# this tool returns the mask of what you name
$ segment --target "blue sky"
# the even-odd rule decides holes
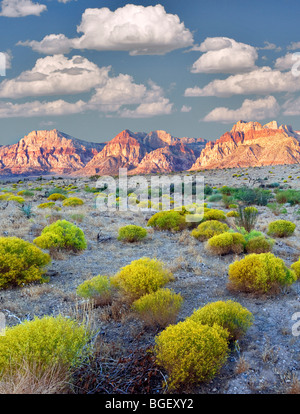
[[[84,0],[1,0],[0,5],[0,52],[6,56],[6,76],[0,76],[0,144],[14,143],[32,130],[56,128],[77,138],[99,142],[110,140],[123,129],[148,132],[160,128],[178,137],[188,136],[216,139],[240,119],[265,123],[275,119],[281,124],[289,124],[300,131],[300,44],[299,21],[300,4],[298,0],[249,1],[245,0],[188,0],[144,1]]]

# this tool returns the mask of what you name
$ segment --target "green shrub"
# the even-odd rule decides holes
[[[55,207],[55,202],[48,202],[46,203],[42,203],[37,206],[37,208],[41,209],[52,208],[50,209],[55,209],[56,205]]]
[[[267,238],[263,236],[257,236],[259,237],[254,237],[249,240],[246,244],[246,249],[247,253],[264,253],[271,252],[274,244],[274,240]]]
[[[218,235],[228,231],[229,227],[224,223],[222,223],[216,220],[210,220],[202,223],[195,229],[191,232],[192,236],[201,241],[207,240],[212,237],[216,235]]]
[[[267,205],[271,197],[271,193],[270,190],[264,190],[259,188],[251,189],[253,188],[243,187],[238,189],[237,189],[235,193],[235,198],[245,204],[249,205],[254,204],[263,206]]]
[[[147,230],[139,226],[133,225],[129,225],[122,227],[119,229],[118,240],[128,242],[136,242],[141,240],[147,236]]]
[[[276,220],[278,221],[271,222],[268,227],[268,231],[267,234],[274,237],[278,237],[282,238],[283,237],[287,237],[293,234],[296,228],[295,224],[289,221],[285,220]]]
[[[65,200],[66,198],[67,197],[63,194],[59,193],[54,193],[50,195],[47,199],[50,201]]]
[[[244,207],[239,206],[238,217],[235,218],[236,225],[240,227],[242,227],[248,232],[249,232],[255,227],[257,220],[258,214],[258,210],[254,207]]]
[[[229,340],[236,340],[245,334],[248,329],[253,323],[253,317],[252,313],[237,302],[230,300],[226,301],[219,301],[210,303],[199,309],[194,311],[192,315],[188,318],[198,323],[211,326],[217,324],[228,330],[230,334]]]
[[[132,309],[136,312],[140,319],[142,319],[147,326],[158,326],[164,328],[170,324],[175,323],[180,309],[183,303],[183,299],[181,295],[176,293],[169,289],[158,289],[157,291],[147,294],[141,297],[132,304]]]
[[[124,267],[114,276],[111,279],[112,284],[119,289],[131,300],[135,300],[146,294],[154,292],[166,284],[174,279],[174,278],[171,272],[165,268],[164,263],[155,259],[144,257],[130,263],[130,264]]]
[[[171,390],[194,383],[207,382],[213,378],[219,371],[226,361],[228,354],[228,342],[229,332],[218,325],[210,326],[197,323],[191,320],[186,320],[175,325],[170,325],[155,338],[156,346],[155,344],[156,363],[164,368],[167,372],[169,376],[169,390]]]
[[[185,213],[181,211],[162,211],[153,215],[148,221],[147,226],[153,227],[157,230],[167,230],[180,231],[188,227],[188,223],[185,218]]]
[[[86,327],[77,323],[69,318],[46,316],[40,319],[36,318],[31,321],[26,321],[14,327],[6,328],[5,335],[0,338],[0,377],[5,378],[5,374],[13,371],[22,372],[22,367],[38,367],[40,374],[48,367],[57,365],[65,367],[69,369],[78,365],[82,359],[89,352],[88,343],[90,335]]]
[[[276,201],[280,204],[290,203],[291,205],[298,204],[300,203],[300,191],[291,189],[286,189],[288,190],[279,190],[276,194]]]
[[[65,207],[73,207],[77,206],[82,205],[84,204],[83,200],[79,199],[81,198],[74,197],[70,197],[65,199],[62,204]]]
[[[83,231],[78,227],[72,223],[65,220],[57,220],[57,221],[44,228],[40,236],[34,239],[34,243],[38,246],[43,249],[47,249],[51,248],[58,249],[63,249],[77,251],[86,249],[87,245]]]
[[[30,197],[34,196],[34,192],[33,192],[29,190],[22,190],[18,192],[17,195],[20,196],[26,197]]]
[[[245,240],[242,234],[238,233],[233,233],[227,232],[214,236],[208,240],[207,245],[207,249],[214,254],[221,255],[232,253],[239,254],[243,252],[245,244]]]
[[[37,281],[45,281],[43,274],[45,273],[44,268],[50,261],[50,256],[41,251],[40,249],[29,242],[23,240],[16,237],[0,237],[0,288],[5,288],[9,286],[22,286],[22,285]]]
[[[252,253],[241,260],[233,263],[229,266],[229,287],[235,290],[250,292],[264,293],[276,290],[281,286],[292,284],[296,279],[295,273],[286,267],[282,259],[276,257],[271,253],[264,253],[258,254]]]
[[[112,288],[110,277],[106,276],[99,275],[97,276],[85,281],[77,287],[76,291],[77,295],[84,298],[93,300],[96,305],[101,306],[111,303],[114,289]]]
[[[210,202],[217,202],[221,200],[222,200],[222,195],[220,194],[212,194],[212,195],[208,197],[207,201]]]

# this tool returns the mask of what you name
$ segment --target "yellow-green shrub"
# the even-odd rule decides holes
[[[295,224],[289,221],[285,220],[276,220],[278,221],[271,222],[268,227],[268,231],[267,234],[274,237],[287,237],[293,234],[295,230],[296,226]]]
[[[243,252],[245,244],[246,243],[243,235],[239,233],[231,233],[227,232],[214,236],[208,240],[207,245],[207,249],[214,254],[221,255],[232,253],[239,254]]]
[[[26,321],[16,326],[10,328],[6,328],[5,335],[0,337],[0,378],[4,376],[7,372],[15,371],[22,372],[22,366],[38,366],[41,373],[49,366],[61,365],[68,368],[74,367],[80,363],[82,357],[86,355],[88,351],[87,345],[90,338],[90,334],[84,325],[80,325],[71,319],[60,316],[56,317],[46,316],[40,319],[36,318],[31,321]]]
[[[4,288],[8,286],[19,286],[36,281],[44,281],[43,276],[45,272],[44,268],[50,261],[50,256],[41,251],[39,248],[27,241],[25,241],[16,237],[0,237],[0,288]]]
[[[294,272],[298,280],[300,277],[300,257],[298,261],[293,263],[291,266],[291,268]]]
[[[0,195],[0,200],[10,201],[14,201],[20,204],[24,203],[25,201],[25,199],[23,197],[14,195],[15,194],[9,193],[4,194]]]
[[[170,230],[179,231],[184,229],[188,227],[188,223],[185,218],[185,213],[181,211],[162,211],[153,215],[148,221],[147,226],[153,227],[157,230]]]
[[[248,329],[253,323],[253,317],[252,313],[237,302],[230,300],[226,301],[219,301],[210,303],[199,309],[194,311],[194,313],[188,318],[195,322],[212,326],[217,324],[228,330],[230,334],[230,340],[236,340],[246,333]]]
[[[195,229],[191,232],[192,236],[201,241],[207,240],[216,235],[218,235],[228,231],[229,227],[224,223],[219,222],[221,221],[215,220],[210,220],[202,223]]]
[[[267,238],[263,236],[259,236],[253,238],[248,241],[246,245],[246,249],[247,253],[266,253],[272,251],[273,246],[274,244],[274,240]]]
[[[175,280],[171,272],[165,268],[164,263],[155,259],[144,257],[143,258],[133,261],[128,265],[124,267],[114,276],[111,279],[112,284],[123,292],[129,299],[135,300],[146,294],[154,292],[170,281]]]
[[[62,204],[65,207],[70,207],[82,205],[84,204],[83,200],[79,199],[81,198],[74,197],[70,197],[65,199]]]
[[[66,198],[66,196],[60,193],[54,193],[50,195],[47,199],[50,201],[65,200]]]
[[[155,344],[156,363],[164,368],[167,372],[169,376],[169,389],[172,390],[184,385],[208,381],[212,379],[218,372],[227,359],[228,351],[228,342],[229,332],[218,325],[210,326],[197,323],[191,320],[186,320],[175,325],[170,325],[155,338],[156,346]]]
[[[135,225],[129,225],[122,227],[119,229],[118,240],[122,241],[131,242],[136,242],[140,240],[141,240],[147,236],[147,230],[139,226]]]
[[[265,253],[257,254],[253,253],[240,260],[233,263],[229,266],[229,285],[231,289],[240,291],[264,293],[272,290],[276,290],[279,286],[290,285],[297,279],[295,273],[286,267],[283,260],[274,256],[272,253]]]
[[[210,220],[217,220],[222,221],[226,219],[225,213],[221,210],[215,209],[204,209],[204,212],[203,221]]]
[[[55,202],[49,202],[45,203],[42,203],[37,206],[37,208],[42,209],[51,208],[55,208]]]
[[[175,323],[177,318],[178,313],[183,303],[183,299],[181,295],[176,293],[169,289],[158,289],[157,291],[147,294],[141,297],[132,304],[132,308],[137,314],[145,323],[147,325],[158,326],[163,328],[172,323]]]
[[[78,227],[72,223],[65,220],[57,220],[57,221],[44,228],[40,236],[34,239],[34,243],[41,248],[46,249],[52,248],[59,249],[70,249],[76,251],[82,250],[86,249],[87,245],[83,231]]]
[[[228,211],[230,212],[226,213],[226,217],[239,217],[239,213],[237,211],[231,210],[233,211]]]
[[[106,276],[99,275],[97,276],[85,281],[77,287],[76,292],[78,296],[88,299],[94,300],[97,305],[105,305],[111,303],[113,295],[113,288],[111,284],[110,277]]]

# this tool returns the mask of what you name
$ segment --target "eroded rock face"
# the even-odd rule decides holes
[[[275,165],[300,163],[300,137],[298,133],[293,131],[292,127],[285,125],[278,126],[277,122],[273,121],[263,126],[257,122],[248,122],[240,121],[234,125],[230,132],[227,132],[214,142],[208,142],[198,158],[190,170],[221,168],[243,167],[252,166]]]
[[[0,174],[35,174],[46,173],[69,174],[83,167],[103,148],[103,144],[92,143],[78,140],[55,129],[50,131],[33,131],[23,138],[17,143],[0,147]]]

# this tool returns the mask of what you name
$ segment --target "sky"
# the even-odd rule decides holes
[[[33,130],[57,129],[76,138],[96,142],[106,142],[125,129],[135,132],[149,132],[155,130],[164,130],[177,137],[192,137],[216,140],[239,120],[256,121],[265,124],[273,120],[290,125],[296,130],[300,130],[300,37],[299,26],[300,0],[173,0],[150,1],[84,0],[0,0],[0,145],[13,144]]]

